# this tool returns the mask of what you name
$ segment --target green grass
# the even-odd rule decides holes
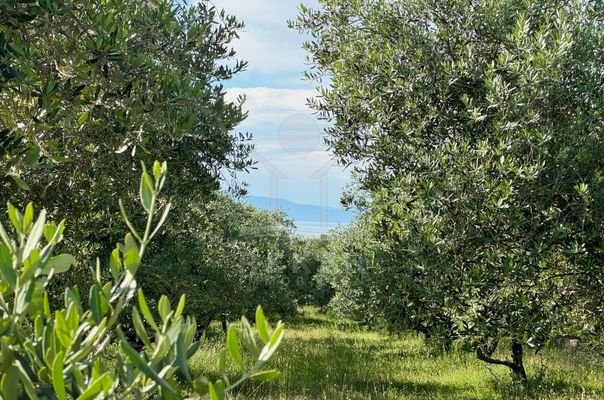
[[[592,357],[585,353],[550,349],[537,356],[528,354],[526,364],[531,380],[528,390],[514,386],[505,367],[489,366],[475,359],[473,354],[458,349],[448,353],[439,352],[426,346],[421,338],[413,334],[394,336],[360,329],[351,324],[340,323],[307,308],[301,317],[287,325],[286,338],[270,366],[281,370],[282,376],[276,381],[264,383],[249,382],[233,398],[242,399],[464,399],[604,399],[604,359]],[[222,341],[215,337],[191,361],[191,369],[197,374],[213,375],[216,357]]]

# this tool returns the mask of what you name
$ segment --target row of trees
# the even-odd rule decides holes
[[[251,166],[249,135],[231,132],[245,117],[240,100],[227,103],[222,83],[245,68],[229,46],[243,25],[203,0],[189,7],[176,0],[109,0],[101,2],[80,0],[8,1],[0,2],[0,201],[34,200],[56,219],[68,217],[72,240],[64,244],[82,264],[57,280],[57,287],[79,282],[82,294],[102,284],[103,273],[85,274],[96,254],[106,258],[123,230],[145,225],[150,211],[148,182],[158,182],[161,170],[137,184],[139,161],[167,160],[174,178],[162,188],[175,205],[164,231],[150,247],[141,239],[151,266],[137,274],[143,286],[177,298],[183,290],[190,294],[189,310],[204,327],[213,319],[227,321],[240,314],[251,314],[259,300],[274,314],[290,315],[298,304],[331,302],[336,308],[369,320],[380,317],[395,329],[414,329],[449,342],[460,337],[469,341],[482,361],[508,366],[518,381],[526,381],[522,355],[526,346],[539,348],[556,333],[572,333],[599,338],[604,328],[603,213],[604,6],[598,1],[536,0],[395,0],[321,0],[322,10],[304,8],[292,26],[312,36],[306,47],[314,67],[307,75],[326,82],[313,106],[329,123],[327,140],[340,163],[356,165],[359,187],[368,199],[351,199],[367,207],[357,225],[329,242],[296,240],[283,214],[258,211],[215,192],[221,179]],[[33,271],[34,259],[24,263],[39,241],[24,238],[39,233],[30,210],[21,215],[11,210],[18,245],[4,234],[3,293],[25,307],[14,289],[27,296],[46,288],[46,258],[39,263],[38,283],[23,289],[9,271]],[[34,301],[30,320],[68,322],[75,336],[78,320],[98,324],[98,309],[84,312],[72,293],[61,307],[51,297],[44,313]],[[175,398],[157,373],[172,377],[183,353],[178,339],[166,370],[154,370],[166,359],[140,361],[129,347],[122,346],[143,383],[152,382],[164,398]],[[61,390],[61,381],[49,383],[48,369],[55,370],[56,353],[46,353],[39,375],[13,368],[3,372],[2,385],[21,373],[17,393]],[[128,204],[140,198],[144,209],[123,224],[118,196]],[[166,308],[167,298],[156,303],[166,325],[184,323]],[[74,377],[74,393],[110,384]],[[511,360],[493,358],[503,339],[511,344]],[[127,254],[134,242],[131,236],[122,243],[123,263],[138,269]],[[9,348],[21,357],[33,347],[15,340]],[[57,338],[52,347],[67,356],[71,342]],[[69,378],[77,368],[57,364],[57,376]],[[238,341],[230,335],[231,356],[238,360]],[[154,198],[155,210],[168,210],[168,201]],[[26,315],[21,313],[12,329],[21,333]],[[85,366],[93,378],[105,373],[95,365]],[[118,284],[114,286],[128,300],[133,291]],[[135,321],[135,333],[144,343],[145,334]],[[272,343],[262,322],[261,337]],[[2,320],[13,321],[7,307]],[[45,312],[54,307],[61,316]]]
[[[204,0],[189,5],[177,0],[50,0],[32,1],[0,0],[0,203],[14,202],[8,208],[12,231],[0,227],[0,322],[1,346],[0,387],[3,398],[112,398],[125,397],[179,399],[185,397],[220,399],[248,378],[269,379],[277,372],[261,370],[283,339],[283,324],[271,328],[257,304],[266,303],[269,314],[291,315],[300,296],[293,285],[299,273],[288,269],[298,242],[291,236],[291,224],[279,213],[263,212],[240,204],[217,192],[221,182],[228,182],[231,192],[242,193],[244,189],[230,177],[252,166],[250,134],[232,132],[246,116],[242,109],[243,98],[227,102],[223,83],[247,67],[229,46],[244,25]],[[257,335],[244,317],[239,328],[228,328],[227,348],[220,357],[220,381],[191,376],[186,363],[199,347],[196,330],[213,320],[232,321],[244,314],[256,321]],[[172,175],[166,182],[166,164],[157,164],[140,178],[140,164],[165,159]],[[225,370],[227,359],[242,371],[241,379],[231,381]],[[36,220],[30,201],[45,209]],[[53,256],[55,245],[69,252]],[[143,206],[129,211],[138,200]],[[241,346],[251,355],[242,357]],[[144,253],[146,266],[139,268]]]
[[[278,292],[285,286],[277,282],[292,256],[287,243],[291,229],[283,216],[249,209],[216,192],[220,182],[252,166],[250,135],[231,132],[246,116],[242,109],[243,99],[228,103],[222,83],[244,69],[247,63],[236,60],[230,44],[244,25],[204,0],[190,6],[171,0],[112,0],[108,1],[50,0],[42,2],[3,1],[0,6],[0,203],[24,204],[29,200],[47,209],[52,218],[70,220],[68,241],[64,245],[81,261],[108,254],[125,228],[116,197],[127,203],[137,198],[139,161],[167,160],[173,175],[164,190],[174,205],[167,226],[147,254],[149,266],[141,276],[143,285],[158,294],[171,293],[174,301],[184,292],[192,293],[189,306],[204,327],[212,318],[228,319],[254,310],[259,298],[276,305],[267,309],[285,315],[294,309],[293,299]],[[61,278],[57,286],[79,284],[83,289],[93,284],[87,271],[91,265],[82,264]],[[130,217],[133,224],[144,222],[143,212]],[[234,180],[228,188],[238,194],[243,190]],[[280,289],[271,292],[272,300],[264,293],[268,287]]]
[[[598,1],[527,0],[488,1],[436,0],[322,0],[320,11],[302,7],[301,14],[291,25],[312,37],[305,45],[313,67],[307,75],[321,82],[319,97],[310,103],[330,124],[326,131],[328,143],[340,163],[355,166],[360,187],[366,191],[370,205],[356,226],[337,237],[330,248],[331,258],[325,273],[336,293],[333,301],[356,313],[377,313],[395,329],[410,328],[449,340],[463,338],[471,342],[479,359],[509,367],[518,381],[526,381],[522,352],[526,347],[539,348],[553,335],[570,333],[601,339],[604,327],[604,188],[602,151],[604,142],[604,6]],[[493,353],[501,342],[511,343],[511,358],[498,360]]]
[[[293,235],[294,226],[281,211],[268,212],[239,202],[221,193],[202,205],[188,208],[181,224],[175,225],[156,243],[158,251],[148,260],[149,267],[142,273],[143,285],[160,293],[167,294],[176,299],[182,293],[189,293],[188,311],[195,315],[201,326],[205,327],[213,320],[222,321],[223,325],[241,315],[251,315],[260,301],[266,312],[283,318],[294,314],[298,304],[305,302],[309,289],[306,283],[312,271],[305,264],[304,242]]]

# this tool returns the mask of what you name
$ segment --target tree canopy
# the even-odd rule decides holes
[[[404,288],[415,286],[416,298],[403,304],[432,304],[431,308],[402,307],[408,319],[439,320],[445,325],[440,328],[471,340],[480,359],[509,366],[520,380],[525,379],[522,363],[522,345],[538,347],[555,331],[576,329],[588,335],[602,332],[602,264],[604,184],[602,179],[604,35],[604,10],[600,2],[547,0],[463,1],[322,0],[320,11],[304,7],[292,26],[311,35],[306,45],[312,66],[307,76],[320,81],[319,98],[310,102],[321,116],[332,123],[326,130],[328,145],[342,164],[355,166],[362,187],[372,193],[371,216],[378,240],[390,242],[390,261],[383,264],[382,274],[390,279],[375,280],[376,285],[387,284],[389,296],[404,296]],[[491,358],[501,338],[509,338],[513,345],[512,362]]]
[[[285,317],[293,315],[296,311],[297,297],[292,288],[295,281],[291,279],[294,256],[297,251],[293,233],[293,225],[282,212],[260,210],[235,200],[222,192],[204,203],[188,207],[186,213],[157,243],[148,263],[149,267],[141,273],[141,283],[151,293],[165,293],[175,300],[184,292],[189,293],[187,310],[205,328],[214,320],[226,322],[243,315],[252,316],[260,299],[267,314],[278,315]]]
[[[178,194],[177,201],[184,204],[195,195],[206,195],[217,186],[221,176],[250,167],[248,134],[233,134],[233,130],[245,117],[241,99],[234,102],[227,101],[222,83],[246,67],[246,63],[235,59],[235,53],[229,45],[244,25],[205,0],[189,6],[174,0],[111,0],[107,1],[59,0],[28,2],[9,0],[0,4],[0,198],[5,203],[9,194],[14,202],[25,198],[35,201],[59,217],[69,216],[85,241],[88,234],[108,243],[114,221],[119,222],[115,199],[118,193],[128,192],[131,199],[137,194],[136,171],[141,160],[166,159],[177,178],[172,180],[166,190],[170,196]]]

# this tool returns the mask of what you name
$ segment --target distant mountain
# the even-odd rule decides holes
[[[267,197],[251,196],[247,196],[242,200],[261,209],[270,210],[280,209],[286,212],[296,225],[300,234],[306,236],[317,236],[340,225],[347,225],[354,219],[355,213],[342,208],[330,207],[323,208],[317,205],[299,204],[281,198],[273,199]]]

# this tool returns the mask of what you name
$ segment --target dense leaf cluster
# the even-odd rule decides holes
[[[377,307],[395,325],[437,332],[448,338],[463,337],[471,340],[479,358],[511,367],[519,380],[525,378],[522,363],[522,346],[540,347],[550,336],[562,332],[601,337],[604,319],[603,274],[604,190],[602,151],[604,135],[604,8],[596,1],[520,0],[491,1],[323,0],[321,11],[302,7],[301,16],[291,24],[312,37],[305,45],[313,66],[308,77],[324,80],[319,97],[311,102],[320,115],[332,123],[326,130],[329,145],[342,164],[354,164],[362,187],[370,192],[372,201],[367,214],[368,234],[385,247],[370,281],[378,298]],[[494,360],[492,355],[502,337],[513,342],[512,361]]]
[[[9,0],[0,2],[0,175],[0,202],[32,200],[48,209],[53,216],[74,221],[77,252],[96,244],[106,250],[118,238],[112,238],[113,227],[122,228],[114,199],[119,195],[135,199],[138,161],[166,160],[177,178],[168,183],[166,190],[178,205],[188,203],[191,196],[206,194],[215,189],[221,176],[251,166],[249,135],[233,135],[232,130],[245,118],[241,99],[232,103],[226,100],[222,82],[245,68],[247,63],[236,60],[230,44],[243,24],[206,1],[188,5],[172,0],[112,0],[108,1],[64,0],[26,1]]]
[[[166,165],[155,162],[151,175],[143,171],[140,187],[140,200],[147,216],[144,230],[139,232],[123,213],[131,231],[110,255],[108,264],[99,260],[91,270],[94,282],[87,296],[83,297],[77,287],[65,288],[63,306],[55,307],[50,303],[47,291],[50,281],[67,272],[77,262],[73,256],[66,254],[53,255],[54,249],[62,240],[65,223],[46,222],[46,210],[36,218],[31,202],[23,214],[9,203],[8,212],[14,237],[0,223],[0,395],[7,400],[23,398],[83,399],[104,398],[152,398],[173,399],[209,397],[214,400],[223,399],[226,391],[233,389],[249,378],[267,379],[276,376],[276,372],[261,369],[278,347],[283,337],[284,326],[280,322],[273,331],[260,307],[256,311],[256,323],[262,344],[258,344],[253,330],[245,317],[241,321],[241,330],[231,325],[226,338],[227,349],[220,355],[219,368],[222,378],[214,383],[203,377],[192,377],[187,362],[201,345],[196,339],[196,319],[183,316],[186,296],[182,295],[175,309],[164,295],[157,301],[157,314],[151,311],[143,291],[138,289],[138,305],[132,309],[132,321],[137,337],[143,344],[142,351],[136,350],[126,338],[119,324],[121,315],[137,291],[136,277],[141,266],[141,260],[150,242],[158,233],[169,211],[169,206],[165,207],[159,220],[155,219],[159,207],[158,196],[165,183]],[[238,380],[231,382],[225,372],[227,357],[244,372]],[[251,366],[243,362],[240,341],[255,360]],[[115,341],[120,347],[109,351]]]
[[[293,235],[293,226],[283,213],[264,211],[235,200],[224,194],[215,194],[214,199],[202,205],[188,207],[185,215],[177,219],[183,221],[182,225],[174,224],[168,232],[158,240],[148,262],[149,268],[143,272],[141,279],[142,285],[157,294],[167,294],[176,299],[182,293],[188,293],[187,312],[196,317],[201,327],[206,328],[211,321],[230,321],[241,315],[252,315],[257,305],[261,303],[268,314],[284,317],[292,315],[296,311],[297,297],[291,287],[296,281],[292,276],[297,241]]]

